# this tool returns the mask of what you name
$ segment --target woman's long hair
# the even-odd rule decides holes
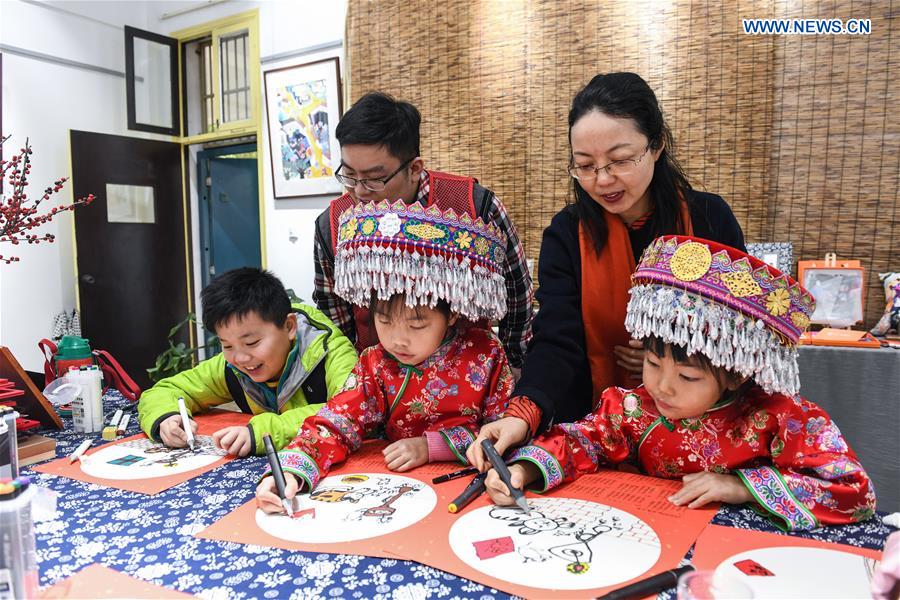
[[[568,117],[570,150],[572,126],[580,119],[594,110],[612,117],[632,119],[639,131],[648,138],[651,150],[663,149],[656,163],[649,189],[653,214],[646,226],[651,228],[654,238],[664,234],[683,233],[680,218],[680,198],[690,201],[687,193],[691,187],[681,167],[673,156],[674,139],[661,111],[654,92],[640,76],[633,73],[622,72],[596,75],[575,97]],[[585,224],[588,235],[597,254],[601,253],[608,236],[603,207],[590,197],[574,177],[575,209],[580,221]]]

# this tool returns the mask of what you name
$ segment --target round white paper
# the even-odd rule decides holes
[[[433,489],[421,481],[400,475],[361,473],[359,474],[330,476],[320,482],[313,494],[300,494],[297,506],[299,511],[315,510],[315,514],[294,518],[281,514],[268,514],[258,509],[256,513],[256,523],[266,533],[284,540],[307,543],[334,543],[361,540],[388,534],[412,525],[431,513],[437,503],[437,497]]]
[[[533,515],[529,517],[517,508],[488,506],[463,514],[451,528],[449,540],[454,553],[471,567],[493,577],[521,585],[545,589],[578,590],[614,585],[642,575],[658,561],[661,551],[659,537],[647,523],[627,512],[591,501],[553,497],[528,500]],[[479,558],[475,543],[511,537],[515,550],[497,554],[489,558]]]

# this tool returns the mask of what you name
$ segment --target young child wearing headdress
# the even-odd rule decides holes
[[[668,500],[694,509],[710,502],[753,503],[787,530],[810,530],[824,524],[854,523],[873,515],[876,497],[869,478],[834,423],[822,409],[800,396],[795,346],[814,309],[814,298],[790,277],[738,250],[702,239],[668,235],[652,242],[633,275],[625,326],[634,339],[644,340],[643,385],[633,390],[609,387],[600,395],[591,414],[576,423],[560,424],[510,454],[513,486],[529,485],[542,492],[602,468],[630,462],[648,475],[683,480],[683,487]],[[512,416],[487,425],[478,436],[497,439],[502,431],[529,429]],[[498,504],[512,504],[507,488],[493,472],[485,480],[490,497]],[[468,453],[474,465],[485,465],[476,443]],[[520,444],[527,435],[517,434]]]
[[[505,239],[496,227],[455,213],[413,204],[380,202],[360,204],[348,210],[341,216],[336,260],[335,291],[350,303],[369,307],[380,342],[364,350],[344,386],[316,415],[306,419],[293,441],[278,454],[286,475],[288,499],[299,489],[312,490],[331,468],[360,447],[363,439],[377,433],[391,441],[384,451],[387,468],[401,473],[430,461],[466,461],[465,454],[481,423],[497,419],[505,408],[514,383],[502,345],[492,333],[478,326],[460,327],[460,317],[475,322],[502,318],[506,307],[503,269]],[[256,490],[259,506],[269,512],[284,512],[271,477],[264,477]]]

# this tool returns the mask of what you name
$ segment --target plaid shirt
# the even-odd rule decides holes
[[[487,222],[495,224],[507,237],[505,276],[507,295],[507,313],[499,323],[499,337],[507,354],[508,361],[513,368],[521,368],[527,347],[532,335],[531,324],[533,309],[533,287],[522,244],[505,208],[496,195],[490,192],[490,206],[487,212]],[[356,339],[352,305],[334,293],[334,251],[332,246],[329,209],[326,209],[317,220],[314,243],[315,281],[313,299],[318,308],[323,312],[352,340]],[[428,172],[423,170],[416,199],[422,205],[426,205],[430,187]]]

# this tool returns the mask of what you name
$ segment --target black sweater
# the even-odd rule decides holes
[[[543,415],[539,431],[543,431],[555,422],[574,422],[592,411],[592,388],[590,367],[587,354],[581,306],[581,262],[578,232],[578,218],[573,206],[569,205],[556,214],[544,232],[541,246],[538,277],[540,285],[536,295],[541,307],[533,322],[533,336],[514,395],[525,395],[540,407]],[[690,211],[694,235],[745,250],[743,232],[728,204],[718,195],[694,191],[690,195]],[[637,260],[652,240],[650,227],[629,231],[634,256]]]

